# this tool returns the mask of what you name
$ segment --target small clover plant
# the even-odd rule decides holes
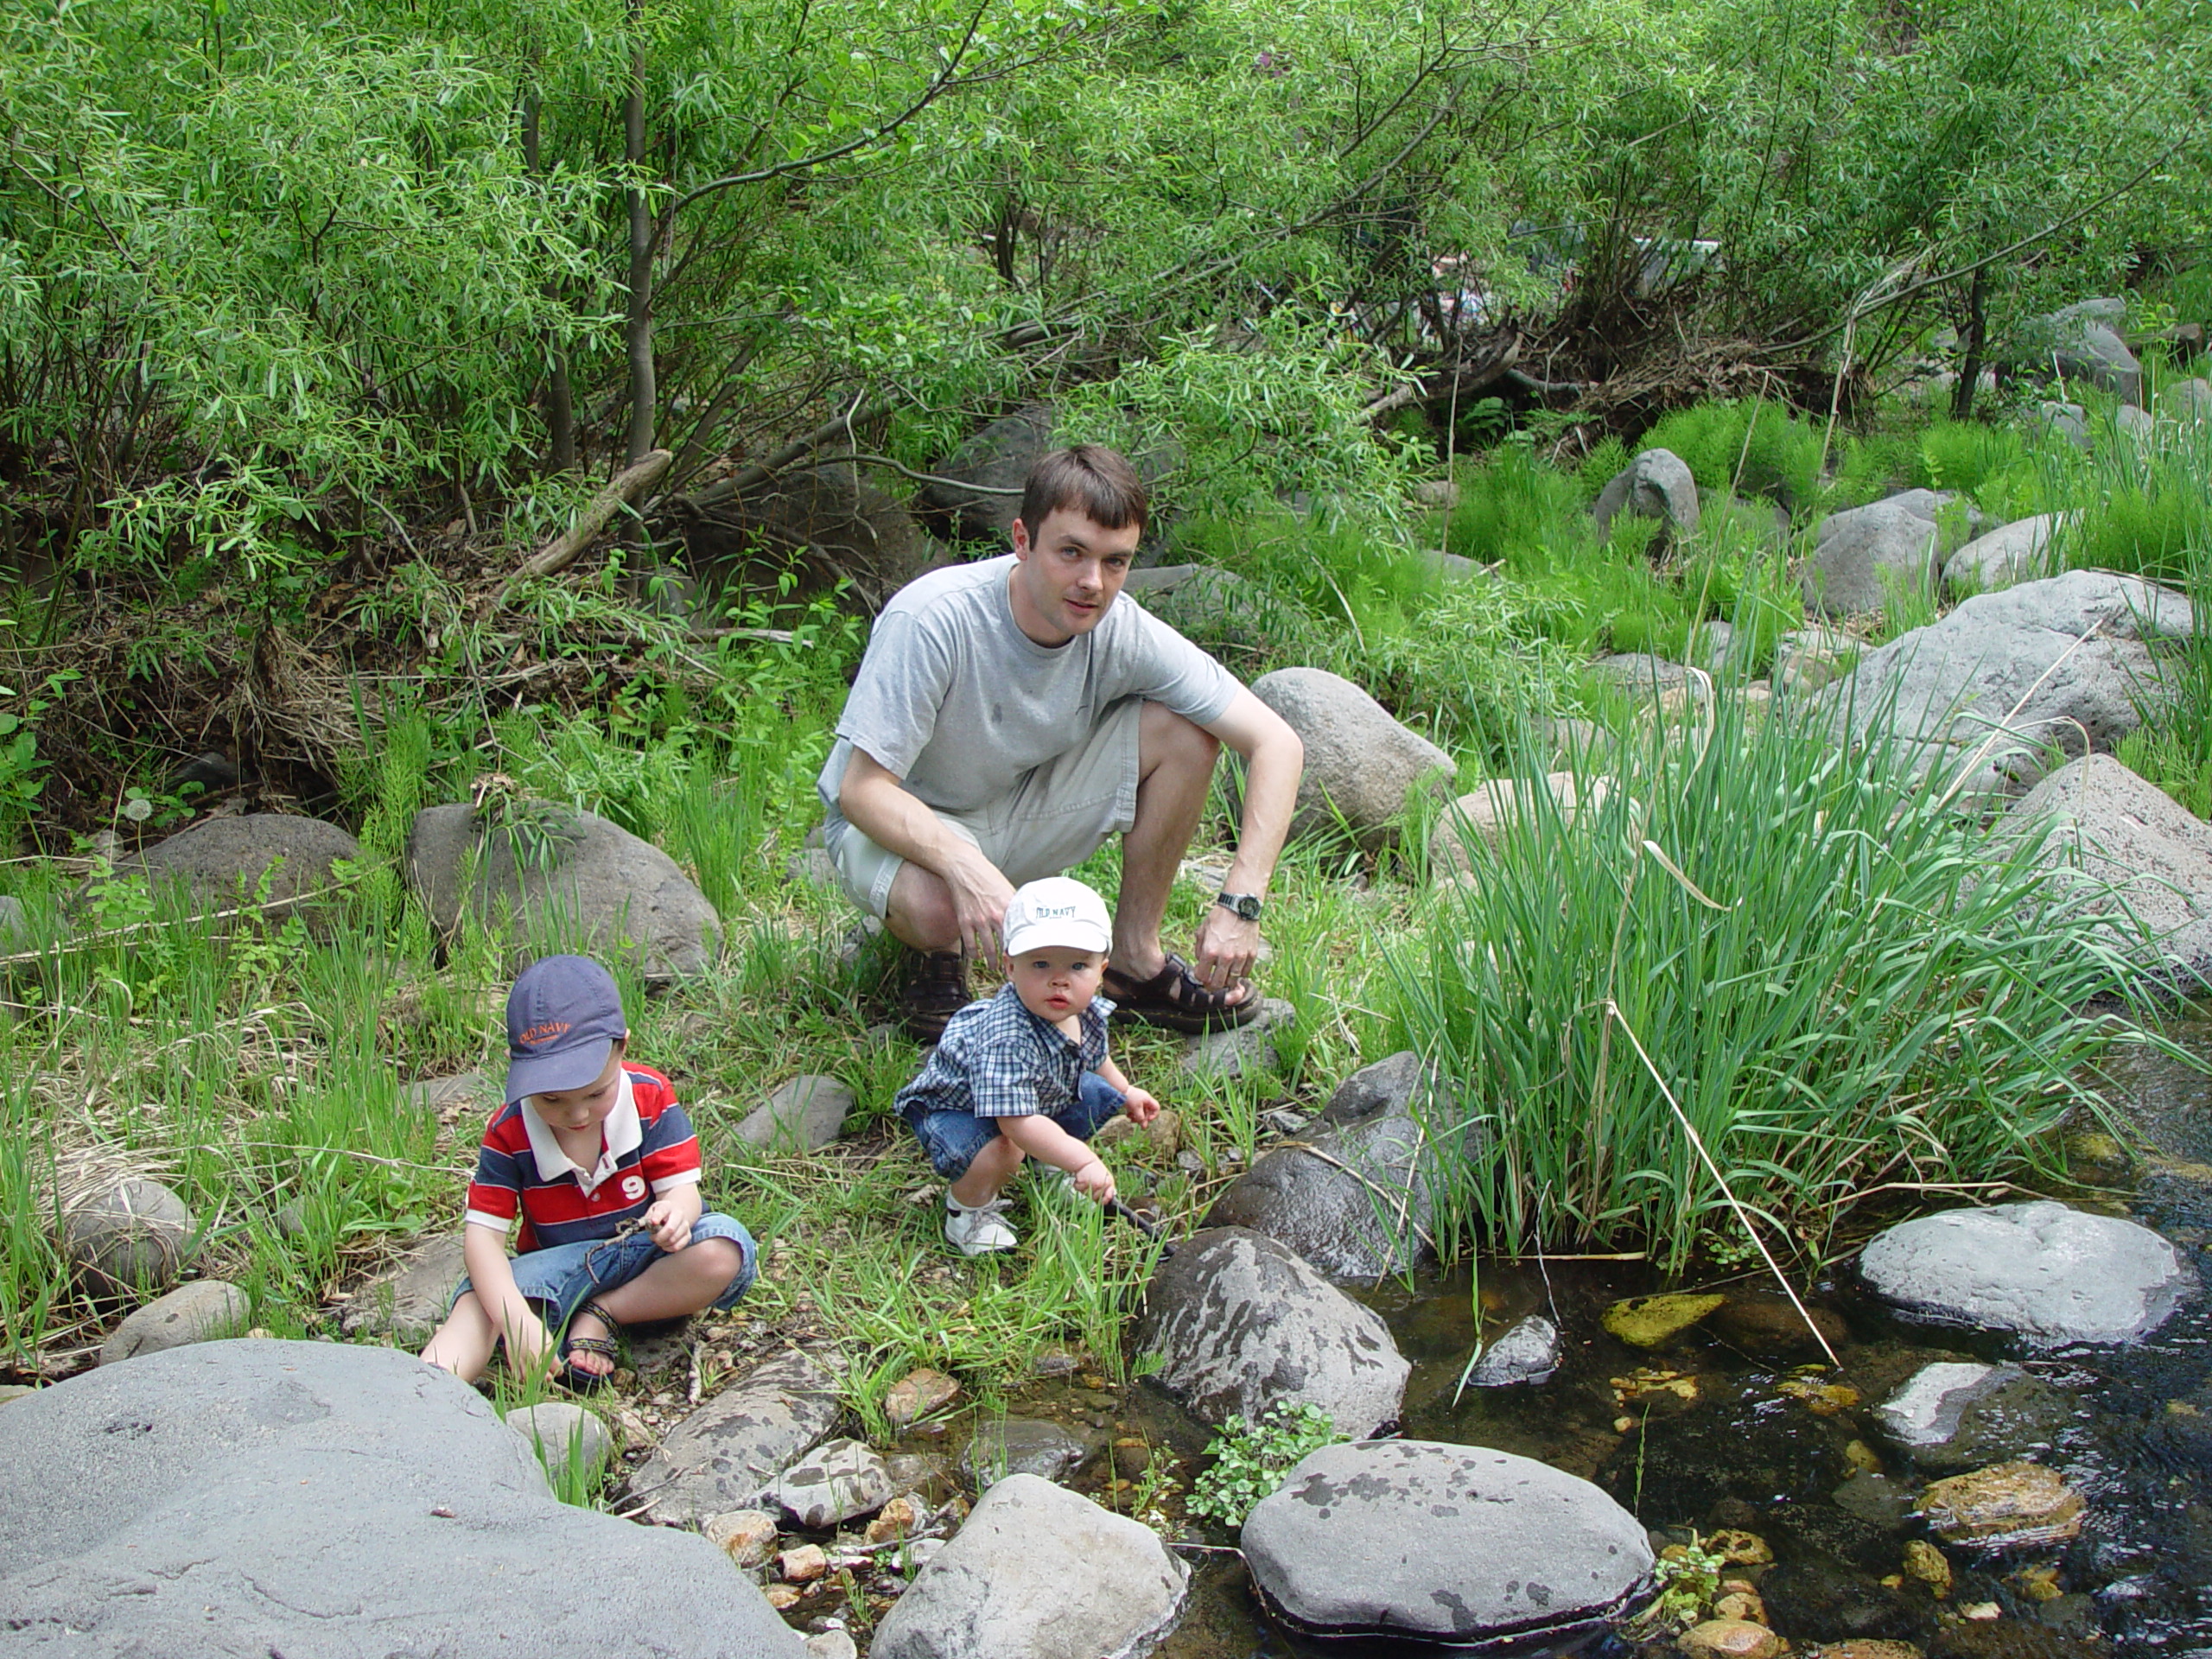
[[[1290,1408],[1278,1402],[1256,1422],[1233,1419],[1217,1433],[1205,1450],[1216,1461],[1195,1483],[1186,1507],[1189,1513],[1215,1519],[1231,1528],[1239,1526],[1254,1506],[1280,1489],[1290,1470],[1309,1452],[1342,1440],[1327,1412],[1310,1404]]]

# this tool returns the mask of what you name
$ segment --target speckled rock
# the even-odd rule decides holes
[[[1179,1247],[1176,1256],[1162,1265],[1149,1285],[1137,1340],[1140,1351],[1161,1357],[1154,1380],[1203,1419],[1217,1426],[1235,1416],[1255,1421],[1275,1403],[1318,1406],[1342,1433],[1363,1437],[1397,1420],[1409,1370],[1379,1315],[1348,1299],[1287,1246],[1245,1229],[1203,1231]]]
[[[1942,573],[1945,588],[1958,594],[1992,591],[2051,575],[2051,542],[2066,515],[2040,514],[2010,523],[1979,537],[1961,547],[1945,562]]]
[[[341,1331],[350,1339],[388,1335],[401,1347],[420,1347],[445,1317],[453,1292],[465,1271],[461,1256],[461,1240],[457,1230],[429,1240],[349,1297],[341,1315]]]
[[[1875,1293],[1908,1314],[1934,1321],[2006,1332],[2038,1342],[2127,1342],[2141,1338],[2163,1324],[2196,1283],[2195,1275],[2165,1238],[2134,1222],[2079,1212],[2052,1200],[2037,1200],[1981,1210],[1955,1210],[1901,1224],[1872,1240],[1860,1256],[1859,1270]]]
[[[875,1631],[870,1659],[1142,1659],[1173,1628],[1185,1599],[1188,1571],[1149,1529],[1035,1476],[1017,1474],[998,1482],[979,1501],[957,1535],[931,1558]]]
[[[696,1525],[713,1515],[759,1507],[782,1471],[828,1435],[841,1412],[833,1381],[810,1356],[791,1350],[765,1361],[744,1379],[703,1403],[676,1427],[632,1476],[632,1489],[647,1495],[645,1513],[652,1521],[669,1525]]]
[[[1194,1078],[1237,1078],[1255,1070],[1275,1071],[1281,1066],[1273,1036],[1274,1030],[1296,1023],[1296,1009],[1287,1000],[1265,998],[1258,1014],[1243,1026],[1194,1034],[1185,1041],[1179,1064],[1185,1076]]]
[[[1679,1637],[1676,1644],[1688,1659],[1771,1659],[1781,1651],[1781,1641],[1771,1630],[1758,1624],[1734,1618],[1713,1618],[1694,1625]]]
[[[838,1438],[822,1444],[782,1472],[773,1489],[774,1501],[804,1529],[820,1531],[875,1511],[892,1498],[894,1485],[881,1458],[862,1441]]]
[[[1396,1440],[1328,1446],[1301,1459],[1280,1491],[1255,1506],[1243,1524],[1239,1542],[1266,1611],[1288,1629],[1306,1636],[1441,1641],[1464,1646],[1507,1643],[1563,1646],[1593,1634],[1631,1611],[1649,1595],[1654,1558],[1643,1525],[1593,1484],[1533,1460],[1482,1447]]]

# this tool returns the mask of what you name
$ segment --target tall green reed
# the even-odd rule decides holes
[[[1451,1122],[1430,1123],[1432,1140],[1457,1150],[1442,1168],[1438,1222],[1446,1251],[1636,1243],[1679,1268],[1708,1231],[1726,1229],[1726,1203],[1619,1026],[1633,1030],[1725,1173],[1728,1187],[1782,1237],[1819,1249],[1860,1200],[1992,1179],[2036,1157],[2037,1138],[2093,1096],[2078,1079],[2086,1063],[2138,1028],[2092,1001],[2139,991],[2113,935],[2046,889],[2037,866],[2041,831],[1999,836],[1942,804],[1943,779],[1916,780],[1906,759],[1881,746],[1838,749],[1812,716],[1748,720],[1740,698],[1723,696],[1703,734],[1649,727],[1584,759],[1614,780],[1604,800],[1571,817],[1544,797],[1474,851],[1471,877],[1440,893],[1414,941],[1385,952],[1396,1039],[1440,1063]]]

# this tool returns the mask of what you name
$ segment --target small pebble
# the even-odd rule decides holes
[[[778,1583],[766,1586],[763,1591],[763,1595],[772,1607],[779,1611],[786,1611],[802,1599],[802,1592],[791,1585]]]
[[[826,1552],[818,1545],[804,1544],[783,1552],[779,1558],[779,1568],[782,1578],[789,1583],[804,1584],[821,1578],[829,1569],[829,1559]]]

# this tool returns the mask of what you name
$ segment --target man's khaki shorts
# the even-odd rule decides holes
[[[1088,857],[1111,835],[1124,833],[1134,824],[1140,763],[1139,729],[1143,699],[1132,696],[1110,706],[1084,744],[1026,773],[1012,795],[963,814],[938,811],[940,823],[976,846],[1014,886],[1064,872]],[[825,824],[825,842],[849,899],[874,916],[884,917],[893,880],[905,861],[840,818]]]

